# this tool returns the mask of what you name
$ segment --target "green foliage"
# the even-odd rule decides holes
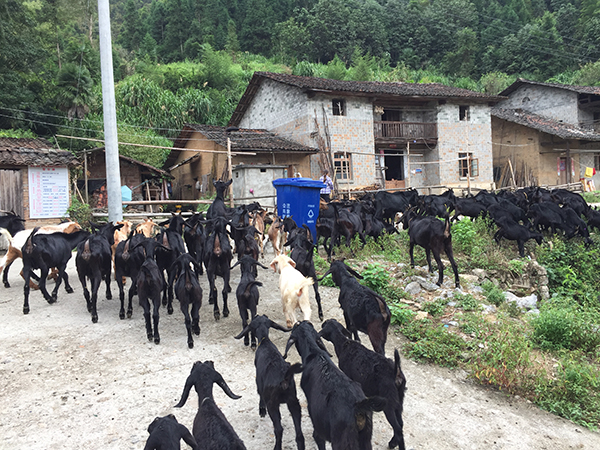
[[[8,129],[4,130],[0,129],[0,137],[15,138],[29,138],[34,139],[38,137],[33,131],[26,129]]]
[[[76,196],[71,196],[71,204],[67,210],[67,217],[73,221],[77,222],[81,226],[84,228],[89,228],[89,223],[93,218],[92,213],[92,209],[89,204],[81,202]]]
[[[523,275],[523,274],[528,263],[526,260],[517,259],[513,259],[509,261],[508,262],[508,266],[510,271],[516,275]]]
[[[500,288],[490,281],[487,281],[482,285],[487,301],[496,306],[500,306],[506,299],[504,294]]]
[[[388,303],[391,314],[391,323],[396,324],[401,326],[406,324],[414,319],[416,313],[412,310],[406,305],[401,303],[396,302]]]
[[[317,247],[315,247],[314,251],[313,260],[315,265],[315,269],[319,277],[326,273],[329,268],[327,261],[318,254]],[[331,287],[337,287],[333,281],[331,274],[328,274],[323,280],[319,281],[320,285]]]
[[[532,319],[533,334],[531,339],[543,349],[552,350],[562,349],[574,350],[578,349],[587,353],[594,352],[600,344],[600,334],[598,330],[600,326],[600,313],[596,310],[587,310],[575,305],[567,306],[561,305],[555,306],[550,303],[543,308],[538,316]]]
[[[465,311],[473,311],[479,309],[479,302],[470,294],[455,293],[454,300],[459,308],[461,308]]]
[[[413,358],[426,360],[442,366],[453,367],[457,366],[460,362],[462,352],[466,349],[466,345],[464,341],[445,327],[441,325],[436,325],[432,322],[428,320],[414,320],[409,322],[401,328],[406,337],[412,340],[404,348],[406,354]]]
[[[434,317],[441,316],[444,312],[448,302],[448,300],[443,298],[437,298],[432,301],[428,301],[421,304],[421,308],[432,316]]]

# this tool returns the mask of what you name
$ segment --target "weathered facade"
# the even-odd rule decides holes
[[[583,178],[587,167],[600,171],[600,130],[597,123],[600,118],[600,87],[576,86],[551,83],[542,83],[519,79],[500,94],[506,97],[492,111],[493,148],[495,177],[499,186],[515,184],[520,186],[531,185],[554,185],[576,182]],[[596,185],[600,182],[600,174],[592,177]]]
[[[71,152],[54,149],[50,143],[42,139],[14,138],[0,138],[0,210],[7,211],[13,211],[25,219],[27,228],[58,223],[70,203],[70,193],[69,168],[79,163],[76,158]],[[35,186],[30,185],[30,178],[36,182]],[[60,175],[57,183],[55,179],[56,173]],[[40,179],[43,173],[45,179]],[[60,206],[59,210],[54,206]]]
[[[287,139],[309,146],[320,146],[329,150],[339,188],[344,189],[377,184],[389,187],[454,186],[468,187],[467,174],[471,175],[471,185],[490,189],[492,181],[492,158],[490,106],[501,98],[462,89],[435,84],[391,83],[342,81],[262,72],[256,72],[230,121],[231,126],[267,129]],[[310,174],[302,174],[314,178],[320,177],[319,157],[313,155]],[[469,155],[472,163],[466,163]]]
[[[194,124],[186,124],[175,142],[174,147],[165,165],[173,177],[173,195],[179,199],[196,199],[204,193],[212,188],[212,180],[228,178],[227,163],[227,142],[229,138],[232,155],[232,167],[239,165],[286,165],[286,176],[310,176],[310,155],[317,153],[316,149],[291,140],[282,138],[271,132],[259,129],[247,129],[243,128],[227,131],[224,127]]]

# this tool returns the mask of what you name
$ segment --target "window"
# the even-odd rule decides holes
[[[345,116],[346,114],[346,104],[345,100],[341,99],[333,99],[332,101],[332,105],[333,115],[340,116]]]
[[[599,171],[600,173],[600,154],[594,154],[594,167],[598,173]]]
[[[470,119],[470,108],[467,104],[467,106],[459,106],[459,120],[462,121],[469,121]]]
[[[338,153],[334,153],[334,167],[335,175],[338,180],[352,180],[351,154],[340,152]]]
[[[471,178],[478,176],[478,159],[473,158],[473,153],[458,153],[459,161],[459,178],[465,178],[469,176],[469,161],[470,163],[470,174]]]

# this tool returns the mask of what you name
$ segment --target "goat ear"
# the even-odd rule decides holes
[[[269,327],[271,328],[285,332],[289,332],[292,330],[287,328],[286,328],[279,324],[271,320],[269,320]]]
[[[288,262],[291,266],[295,268],[296,266],[296,262],[290,257]]]
[[[190,393],[191,388],[194,384],[194,379],[192,374],[190,374],[187,379],[184,388],[181,399],[180,400],[175,406],[177,408],[184,406],[189,396],[189,391]]]
[[[354,276],[359,279],[363,279],[363,276],[361,275],[353,269],[344,263],[349,273],[350,273]]]
[[[239,265],[240,261],[238,260],[234,265],[230,267],[230,271],[231,270],[237,266]]]
[[[247,325],[242,331],[239,335],[235,336],[234,339],[240,339],[245,336],[247,336],[247,335],[250,330],[250,325]]]
[[[291,347],[296,343],[296,339],[292,334],[288,339],[283,357],[285,359],[287,359],[288,352]]]
[[[318,334],[315,340],[318,347],[325,352],[326,352],[331,358],[332,356],[329,352],[320,336]]]
[[[317,279],[317,281],[321,281],[328,275],[332,273],[330,268],[324,275]]]
[[[270,269],[271,267],[276,274],[277,272],[277,261],[275,258],[270,264]]]
[[[270,268],[257,261],[256,264],[257,265],[263,268],[263,269],[267,269],[267,270]]]

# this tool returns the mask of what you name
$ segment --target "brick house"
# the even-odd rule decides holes
[[[76,157],[70,152],[55,149],[49,142],[43,139],[17,138],[0,138],[0,211],[13,211],[26,220],[26,228],[58,223],[65,214],[70,202],[70,181],[69,168],[79,164]]]
[[[410,186],[417,187],[430,186],[467,187],[469,173],[471,186],[489,189],[493,181],[490,108],[502,98],[463,89],[436,84],[394,83],[343,81],[264,72],[255,72],[230,121],[229,126],[266,129],[290,140],[308,146],[321,148],[321,155],[312,155],[310,171],[302,174],[314,178],[320,177],[323,154],[327,155],[328,163],[334,167],[339,189],[379,185],[389,188]]]
[[[174,146],[164,166],[174,178],[172,190],[176,199],[196,199],[205,192],[213,189],[212,180],[228,178],[227,157],[227,139],[229,138],[232,155],[232,167],[241,166],[285,166],[285,176],[310,176],[310,155],[317,153],[317,149],[279,136],[263,129],[253,129],[241,128],[227,131],[225,127],[195,124],[186,124],[176,140]],[[265,169],[264,174],[274,174]]]
[[[586,167],[595,168],[600,172],[600,87],[576,86],[552,83],[544,83],[519,79],[498,95],[506,97],[492,109],[492,134],[495,178],[499,187],[512,184],[512,174],[518,186],[534,185],[556,185],[579,181],[584,176]],[[600,181],[600,174],[592,177],[597,185]]]

